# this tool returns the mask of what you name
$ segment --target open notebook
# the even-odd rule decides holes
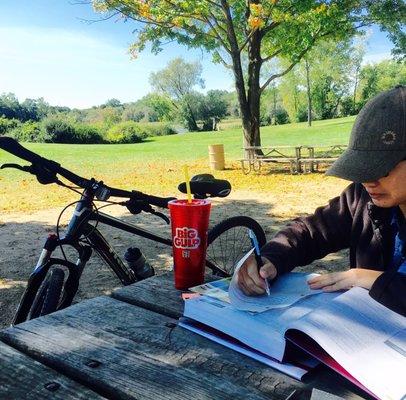
[[[406,318],[389,310],[372,299],[366,290],[359,288],[354,288],[346,292],[330,293],[321,293],[310,296],[304,296],[289,306],[273,308],[263,312],[253,312],[238,310],[228,302],[204,295],[199,296],[185,301],[184,319],[182,324],[216,341],[230,342],[227,337],[237,341],[233,345],[241,343],[246,349],[269,358],[275,365],[268,364],[293,376],[300,377],[311,364],[307,361],[288,358],[287,343],[293,343],[319,360],[325,363],[377,398],[388,400],[405,399],[406,389]],[[220,336],[216,332],[227,335],[218,340],[212,336]],[[292,368],[299,368],[295,373]],[[204,327],[210,327],[211,332]]]

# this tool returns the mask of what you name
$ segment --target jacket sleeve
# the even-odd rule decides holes
[[[306,265],[317,259],[323,258],[327,254],[349,247],[350,243],[351,231],[354,213],[360,197],[362,189],[360,185],[352,184],[343,191],[341,195],[329,201],[327,206],[318,208],[313,215],[308,217],[295,219],[282,230],[277,233],[275,237],[262,248],[261,255],[270,260],[275,266],[279,275],[290,271],[297,266],[301,266]]]
[[[371,297],[388,308],[406,317],[406,274],[401,273],[396,270],[389,270],[386,271],[378,277],[372,286],[369,292]]]

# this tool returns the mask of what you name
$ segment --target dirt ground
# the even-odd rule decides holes
[[[0,329],[9,325],[27,281],[29,275],[38,258],[47,234],[55,230],[55,225],[60,209],[53,209],[30,213],[2,214],[0,220]],[[225,218],[236,215],[248,215],[257,220],[263,227],[269,239],[282,226],[295,217],[312,212],[317,206],[325,204],[327,199],[339,194],[344,185],[340,182],[316,193],[309,197],[298,196],[296,192],[287,193],[282,190],[268,195],[249,192],[235,192],[228,198],[214,201],[211,217],[211,225]],[[171,259],[170,248],[111,228],[100,227],[100,229],[114,247],[119,255],[123,255],[128,246],[139,247],[158,273],[171,269]],[[96,255],[93,255],[84,272],[76,299],[77,301],[108,293],[121,285],[118,280]],[[117,206],[112,206],[103,211],[169,237],[170,231],[163,221],[148,214],[143,214],[134,216]],[[348,258],[346,252],[341,252],[317,261],[301,270],[316,272],[321,272],[346,269]],[[63,225],[73,210],[69,208],[62,219]],[[308,188],[314,192],[314,188]]]

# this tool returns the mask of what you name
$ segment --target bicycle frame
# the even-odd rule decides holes
[[[88,223],[95,220],[98,224],[102,224],[167,245],[172,247],[172,239],[165,238],[101,212],[94,212],[93,206],[94,193],[90,190],[85,190],[75,208],[64,237],[60,239],[54,234],[49,235],[36,265],[29,278],[28,283],[13,320],[13,325],[17,324],[26,320],[35,297],[50,268],[54,265],[61,265],[67,268],[69,272],[68,277],[64,285],[64,295],[58,310],[67,307],[71,304],[76,293],[83,270],[94,249],[112,270],[124,285],[135,283],[137,279],[133,271],[128,268],[96,227]],[[76,263],[61,259],[51,257],[57,247],[70,246],[77,250],[78,256]],[[81,237],[86,238],[88,245],[80,242]]]

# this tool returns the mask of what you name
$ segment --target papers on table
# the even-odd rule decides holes
[[[291,321],[288,328],[300,330],[314,340],[339,364],[371,392],[380,399],[389,400],[404,400],[406,396],[406,318],[390,310],[374,300],[369,296],[368,291],[362,288],[355,287],[320,306],[300,320]]]
[[[291,306],[299,300],[315,294],[322,293],[322,290],[314,290],[310,289],[307,283],[309,279],[318,274],[291,273],[280,276],[270,287],[271,296],[266,294],[259,296],[246,296],[238,286],[237,277],[238,270],[254,250],[252,250],[237,263],[233,277],[230,284],[228,293],[231,303],[235,308],[243,311],[258,312],[263,312],[271,309]]]

